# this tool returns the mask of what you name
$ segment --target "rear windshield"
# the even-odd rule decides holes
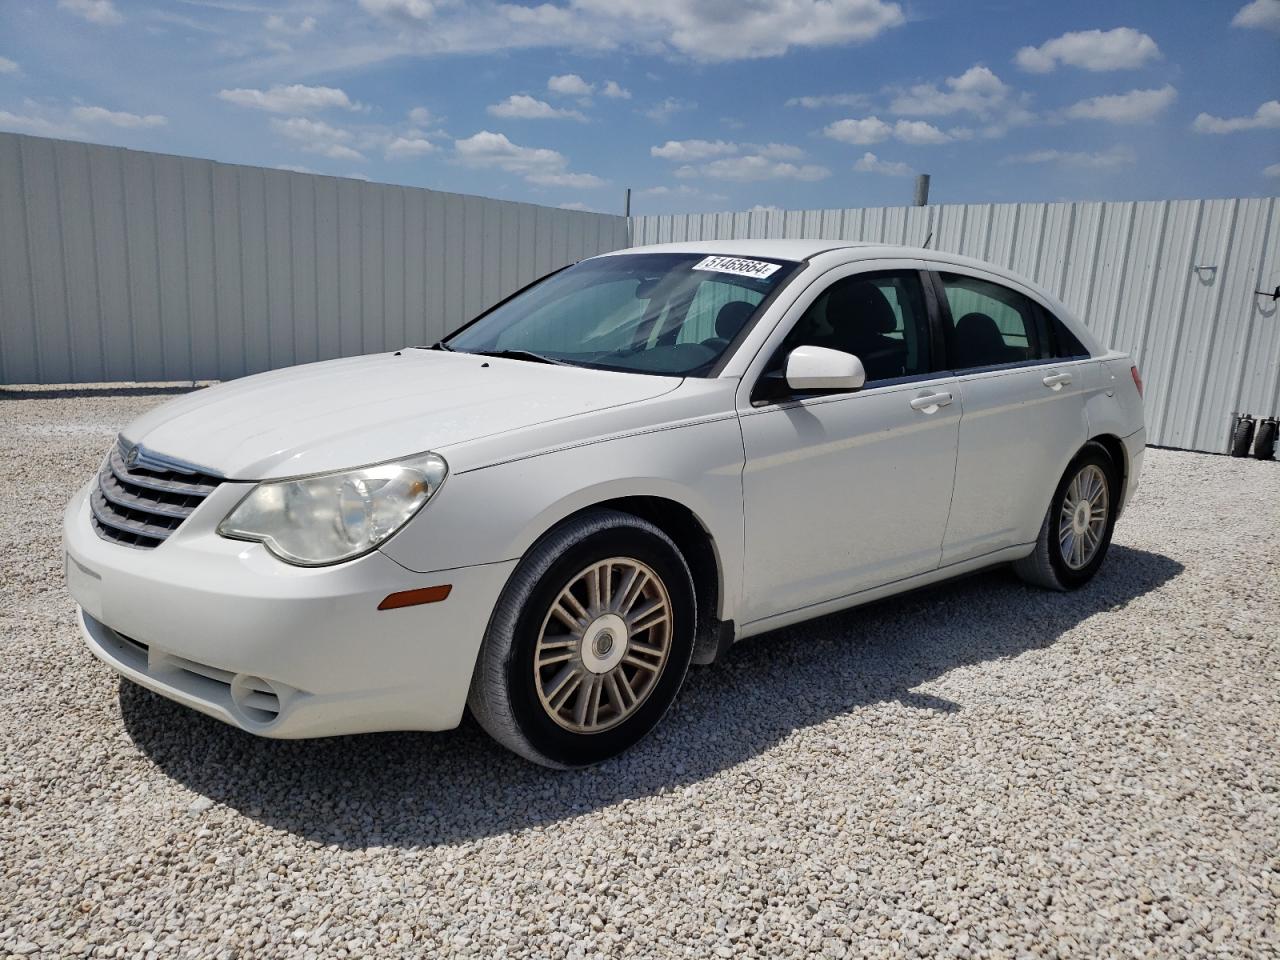
[[[735,335],[751,321],[765,299],[796,271],[795,261],[675,253],[671,254],[621,254],[587,260],[548,277],[504,303],[445,341],[448,348],[459,352],[501,354],[616,370],[680,376],[706,376],[725,352]]]

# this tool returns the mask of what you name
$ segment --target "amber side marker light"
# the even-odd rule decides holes
[[[442,585],[394,593],[389,595],[380,602],[377,609],[382,610],[394,609],[417,605],[439,602],[445,600],[451,593],[452,585]]]

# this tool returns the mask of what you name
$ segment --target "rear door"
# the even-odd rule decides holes
[[[979,269],[933,264],[949,364],[956,375],[962,406],[953,497],[942,552],[943,566],[1034,541],[1055,488],[1068,463],[1088,437],[1083,393],[1088,375],[1087,357],[1061,356],[1048,310],[1025,288]]]

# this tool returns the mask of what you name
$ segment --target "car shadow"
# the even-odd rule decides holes
[[[1006,569],[986,572],[782,630],[737,644],[715,667],[692,670],[675,706],[654,734],[627,753],[592,769],[570,772],[545,770],[494,745],[470,717],[456,730],[443,733],[388,733],[299,741],[277,741],[253,737],[122,680],[118,697],[124,724],[134,743],[170,777],[212,800],[274,827],[322,843],[353,849],[375,846],[421,847],[450,843],[553,823],[632,798],[677,789],[735,767],[744,790],[770,789],[769,765],[752,761],[798,729],[876,704],[892,701],[923,711],[962,711],[965,706],[915,689],[958,668],[1012,657],[1049,646],[1084,619],[1122,607],[1179,575],[1184,567],[1165,556],[1115,545],[1101,574],[1082,590],[1062,595],[1026,587]]]

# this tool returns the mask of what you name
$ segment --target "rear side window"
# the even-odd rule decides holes
[[[1025,295],[996,283],[973,277],[945,273],[940,275],[950,311],[951,328],[948,333],[953,368],[959,370],[1025,363],[1046,357],[1038,330],[1038,305]]]
[[[1062,359],[1071,358],[1085,358],[1089,357],[1089,351],[1061,320],[1047,310],[1041,308],[1042,315],[1051,340],[1053,345],[1053,357]]]

